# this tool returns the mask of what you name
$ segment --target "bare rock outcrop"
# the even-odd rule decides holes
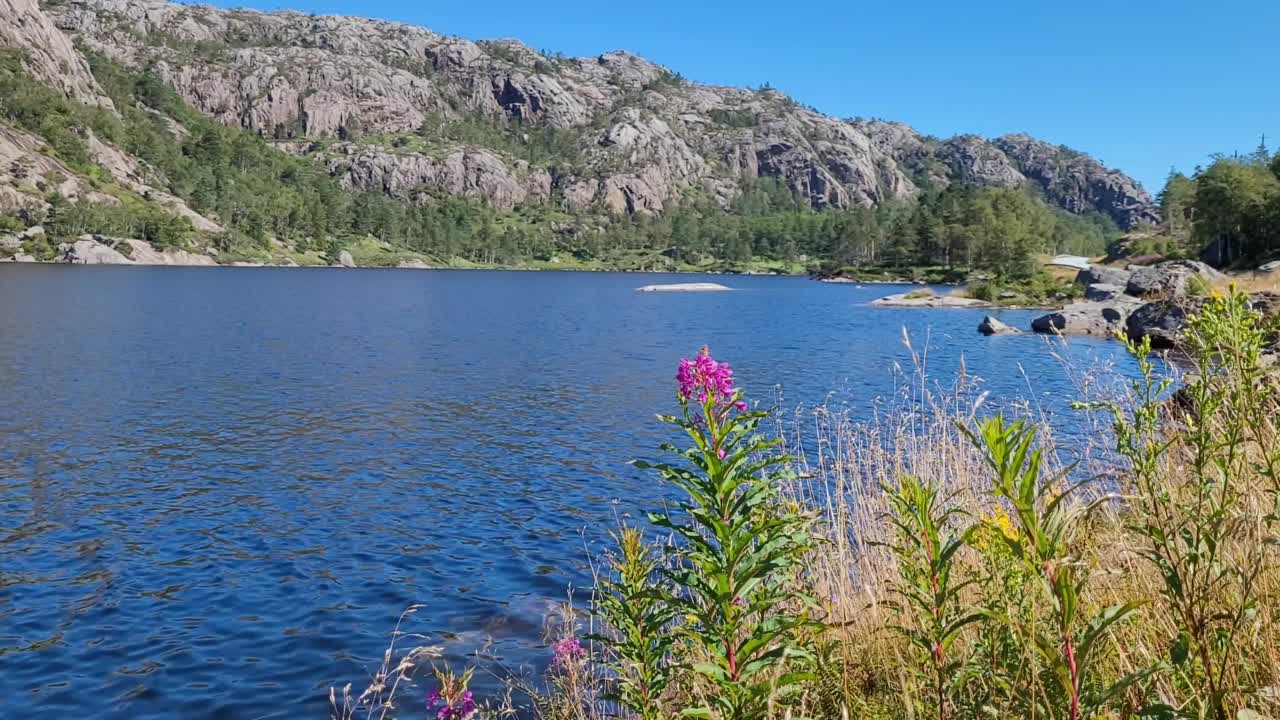
[[[1116,170],[1107,168],[1096,160],[1084,154],[1037,140],[1025,134],[1012,134],[997,139],[991,143],[1015,162],[1023,175],[1037,183],[1050,201],[1071,212],[1079,214],[1094,210],[1109,216],[1122,228],[1130,228],[1141,223],[1157,223],[1160,219],[1150,195],[1133,179]]]
[[[508,210],[518,205],[548,200],[551,190],[551,176],[546,170],[530,168],[524,161],[506,159],[488,150],[471,147],[460,148],[440,157],[423,153],[401,152],[375,146],[337,142],[322,153],[328,171],[347,189],[381,192],[406,200],[412,200],[421,190],[433,190],[450,194],[488,199],[496,207]]]
[[[13,48],[22,51],[26,68],[33,76],[58,89],[68,97],[88,105],[109,108],[113,107],[111,101],[103,95],[86,62],[70,41],[40,9],[36,0],[0,0],[0,48]]]
[[[542,54],[515,40],[470,41],[395,22],[280,12],[230,10],[152,0],[64,0],[46,10],[60,28],[85,45],[133,67],[148,67],[196,108],[226,124],[278,140],[337,139],[362,144],[321,159],[351,187],[382,190],[403,197],[416,187],[484,197],[501,208],[552,201],[571,209],[599,208],[623,214],[665,213],[694,189],[727,206],[747,179],[772,176],[820,209],[866,206],[913,197],[923,183],[940,187],[954,181],[1005,186],[1039,183],[1049,197],[1075,213],[1100,209],[1124,225],[1151,215],[1151,202],[1130,179],[1096,165],[1066,164],[1041,154],[1041,146],[1011,139],[993,142],[970,136],[934,141],[897,122],[838,120],[802,106],[773,89],[749,90],[691,83],[655,64],[623,51],[579,59]],[[508,134],[502,143],[458,142],[431,135],[431,129],[462,122],[492,126],[497,133],[524,132],[518,142],[533,144],[548,129],[572,146],[557,158],[520,166]],[[387,136],[420,130],[432,137],[433,150],[417,157],[377,145]],[[28,5],[34,0],[0,0]]]

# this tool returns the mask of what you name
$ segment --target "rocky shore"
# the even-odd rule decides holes
[[[1166,349],[1175,347],[1189,317],[1203,307],[1208,289],[1225,281],[1227,276],[1200,261],[1175,260],[1148,266],[1132,266],[1125,268],[1095,266],[1079,272],[1076,281],[1085,287],[1085,299],[1033,319],[1029,327],[1032,332],[1051,335],[1113,337],[1120,331],[1136,341],[1149,336],[1153,347]],[[1280,293],[1267,291],[1251,294],[1251,301],[1255,309],[1270,317],[1280,313]],[[983,335],[1014,334],[1023,332],[988,316],[977,327]]]

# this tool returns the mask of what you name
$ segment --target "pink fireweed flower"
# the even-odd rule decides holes
[[[569,637],[559,640],[553,647],[553,665],[562,666],[567,664],[574,660],[581,658],[585,655],[585,650],[581,645],[580,640],[576,637]]]
[[[436,720],[468,720],[476,712],[476,705],[471,690],[464,691],[461,696],[450,702],[445,699],[439,689],[432,689],[428,695],[426,709],[431,710],[439,706],[436,715]]]
[[[714,399],[717,404],[730,402],[734,394],[733,370],[728,363],[719,362],[711,358],[708,347],[703,346],[695,358],[684,358],[680,362],[676,376],[680,395],[686,400],[704,403],[709,399]],[[734,407],[740,411],[745,411],[746,403],[739,401],[734,403]]]

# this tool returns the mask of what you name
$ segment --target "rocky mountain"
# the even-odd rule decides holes
[[[1082,154],[1017,134],[990,141],[967,134],[943,141],[924,136],[901,123],[836,119],[799,105],[781,92],[701,85],[627,52],[612,52],[584,59],[539,53],[514,40],[471,41],[400,23],[299,13],[226,10],[154,0],[50,0],[38,9],[32,0],[0,0],[0,45],[26,50],[28,71],[81,102],[111,110],[78,49],[100,53],[130,68],[150,70],[193,107],[227,125],[258,133],[286,152],[309,156],[348,189],[378,191],[409,201],[439,193],[483,198],[502,209],[549,205],[568,211],[657,215],[693,196],[728,205],[749,179],[774,177],[815,208],[844,208],[911,199],[924,190],[957,183],[1038,187],[1048,201],[1074,213],[1100,212],[1124,228],[1158,219],[1151,198],[1136,182]],[[0,140],[2,157],[34,154],[17,139]],[[114,157],[112,166],[142,184],[126,158]],[[181,203],[170,197],[169,206],[186,215]]]

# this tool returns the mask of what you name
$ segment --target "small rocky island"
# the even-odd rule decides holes
[[[713,292],[730,291],[732,288],[716,283],[698,282],[692,283],[660,284],[644,286],[637,288],[637,292]]]

